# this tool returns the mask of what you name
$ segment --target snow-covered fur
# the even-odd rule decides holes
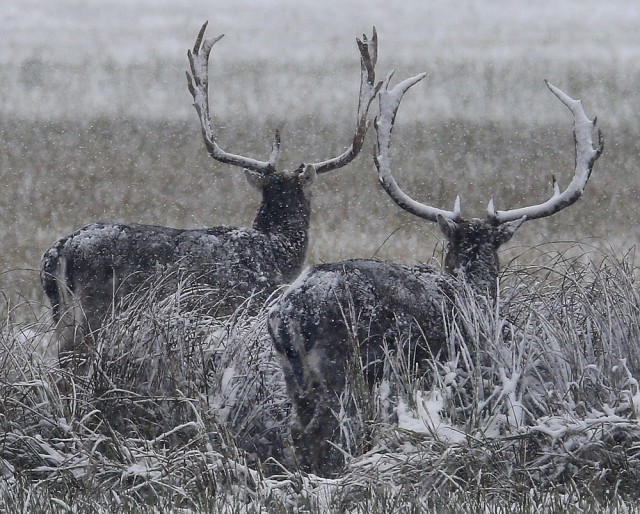
[[[292,173],[277,173],[262,176],[248,175],[249,180],[262,190],[262,202],[252,228],[240,228],[223,226],[193,230],[186,230],[139,224],[93,223],[56,242],[43,255],[40,280],[52,306],[53,316],[59,332],[61,354],[83,352],[81,345],[94,343],[93,336],[113,310],[122,307],[128,296],[142,288],[147,288],[163,276],[163,287],[168,287],[167,275],[173,273],[182,284],[186,278],[192,285],[205,284],[220,294],[207,300],[217,315],[232,313],[238,305],[254,294],[267,294],[282,284],[292,281],[302,269],[308,242],[310,207],[307,188],[315,178],[314,169],[300,169]]]
[[[523,221],[495,225],[479,219],[454,222],[440,217],[437,222],[449,242],[444,271],[430,266],[408,266],[372,260],[357,259],[314,266],[304,271],[269,312],[269,330],[282,365],[293,408],[292,434],[299,461],[306,469],[323,474],[332,474],[340,464],[341,458],[332,448],[331,441],[335,438],[338,425],[334,413],[339,412],[339,397],[357,365],[353,357],[357,354],[363,364],[365,379],[371,387],[379,377],[387,350],[406,352],[418,365],[446,353],[447,322],[455,309],[459,288],[465,288],[490,303],[495,301],[499,264],[497,249],[508,240]],[[407,339],[409,333],[416,335]]]

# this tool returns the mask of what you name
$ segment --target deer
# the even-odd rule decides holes
[[[391,135],[399,105],[406,91],[425,77],[424,73],[407,79],[389,89],[392,72],[385,80],[379,95],[379,114],[374,123],[375,129],[374,161],[382,188],[399,207],[421,219],[436,223],[447,242],[443,268],[427,265],[410,265],[367,259],[354,259],[311,266],[300,275],[270,309],[268,315],[268,330],[281,366],[291,404],[291,434],[294,451],[301,469],[322,475],[335,475],[344,463],[343,455],[335,448],[334,440],[340,427],[336,415],[340,408],[340,396],[345,390],[346,381],[361,377],[370,390],[380,378],[381,366],[389,349],[397,351],[407,350],[419,365],[444,357],[447,350],[447,326],[460,302],[470,297],[489,308],[496,304],[499,263],[498,249],[509,240],[524,222],[551,216],[572,205],[581,197],[592,172],[593,165],[603,152],[604,138],[599,128],[597,146],[592,139],[597,120],[587,118],[581,103],[546,81],[548,88],[574,114],[575,170],[570,184],[562,192],[554,176],[552,196],[543,203],[507,210],[495,210],[493,199],[489,201],[485,218],[466,219],[461,215],[460,196],[456,197],[453,210],[445,210],[414,200],[401,189],[392,174],[390,158]],[[412,325],[417,326],[420,344],[398,337],[398,331],[407,330]]]
[[[110,314],[125,307],[127,299],[149,287],[155,278],[173,273],[197,284],[204,284],[213,289],[208,301],[216,305],[216,317],[230,313],[248,298],[261,298],[294,279],[302,269],[308,244],[310,216],[310,189],[318,175],[345,167],[359,155],[371,120],[368,111],[383,82],[375,82],[375,67],[377,60],[377,34],[374,26],[372,38],[356,38],[360,54],[361,78],[355,131],[352,142],[342,154],[319,162],[304,162],[294,171],[279,171],[278,166],[281,138],[277,129],[268,159],[264,161],[227,152],[218,145],[216,131],[211,122],[208,90],[209,82],[208,64],[212,48],[225,34],[205,40],[206,21],[200,29],[193,48],[188,50],[187,83],[199,121],[203,139],[209,154],[217,162],[243,169],[247,181],[261,193],[261,201],[251,228],[228,226],[194,229],[183,229],[131,223],[103,222],[94,223],[58,240],[44,253],[41,264],[41,284],[50,302],[57,333],[60,361],[67,361],[75,355],[82,357],[95,344],[97,334]]]

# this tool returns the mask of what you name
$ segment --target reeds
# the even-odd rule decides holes
[[[286,512],[291,510],[365,512],[414,511],[485,512],[595,512],[606,508],[634,513],[640,469],[640,387],[640,303],[632,254],[620,257],[575,243],[560,250],[552,244],[530,249],[516,259],[502,272],[499,309],[488,309],[469,296],[461,299],[457,316],[449,321],[450,354],[419,369],[409,355],[387,353],[382,381],[370,389],[356,370],[342,398],[338,450],[346,456],[346,468],[332,481],[299,472],[289,444],[289,404],[281,372],[264,325],[271,299],[262,305],[246,304],[225,319],[210,317],[203,290],[186,286],[161,297],[162,283],[140,296],[105,325],[83,376],[58,368],[57,360],[36,350],[55,337],[39,325],[30,326],[6,316],[1,336],[0,403],[0,505],[19,505],[32,512],[47,504],[61,512],[154,511]]]

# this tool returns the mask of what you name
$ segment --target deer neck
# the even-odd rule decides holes
[[[308,200],[304,197],[300,199],[293,199],[289,198],[286,202],[264,199],[259,209],[253,224],[254,229],[263,233],[268,237],[275,257],[285,280],[290,281],[297,277],[304,263],[308,242],[308,236],[310,217],[310,206]]]
[[[474,294],[479,297],[485,297],[491,301],[495,301],[497,296],[497,284],[499,269],[499,263],[497,255],[495,252],[484,253],[481,251],[478,253],[473,252],[469,255],[465,255],[454,263],[448,261],[445,266],[447,271],[470,287]]]
[[[468,263],[458,271],[457,275],[465,281],[472,289],[477,296],[482,296],[494,302],[497,296],[497,285],[498,269],[489,269],[476,263]]]

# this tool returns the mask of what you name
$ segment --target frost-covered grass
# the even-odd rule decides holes
[[[436,506],[441,512],[599,512],[605,509],[637,513],[633,487],[638,477],[638,304],[633,256],[625,253],[638,241],[639,158],[637,123],[640,8],[627,2],[469,2],[299,0],[194,2],[143,0],[135,2],[8,0],[0,13],[3,43],[0,49],[0,203],[2,207],[0,278],[3,306],[0,346],[0,510],[64,512],[248,512],[303,509],[361,512],[417,512]],[[203,20],[210,19],[210,34],[228,34],[212,58],[212,105],[224,149],[265,159],[274,129],[283,130],[283,166],[335,155],[347,145],[352,128],[359,77],[355,37],[375,25],[380,35],[379,76],[396,67],[400,78],[426,70],[429,76],[403,102],[395,129],[393,167],[401,186],[414,197],[449,209],[459,192],[465,214],[481,216],[491,194],[499,207],[513,208],[548,194],[552,172],[566,186],[574,163],[569,114],[544,87],[543,77],[584,100],[588,116],[597,115],[608,142],[582,200],[553,218],[526,223],[502,256],[507,265],[502,281],[502,314],[469,311],[469,321],[488,351],[480,365],[467,370],[454,362],[434,367],[436,380],[422,388],[404,379],[404,397],[390,399],[384,386],[361,410],[377,420],[363,436],[357,422],[344,428],[352,447],[365,449],[334,482],[298,474],[286,444],[287,414],[283,385],[264,328],[264,312],[227,321],[186,315],[174,301],[139,309],[110,326],[99,366],[92,369],[92,382],[64,380],[51,355],[39,358],[51,336],[37,276],[41,253],[57,238],[100,218],[186,227],[250,223],[259,200],[238,171],[212,163],[203,146],[184,78],[186,52]],[[320,177],[315,190],[309,263],[372,256],[403,262],[428,261],[440,239],[435,229],[403,214],[377,187],[369,140],[361,157],[347,169]],[[589,237],[583,246],[540,243]],[[282,461],[256,465],[262,451]]]
[[[201,291],[184,290],[166,299],[154,298],[154,291],[106,325],[86,376],[80,378],[58,368],[55,360],[32,349],[51,339],[51,333],[34,321],[30,326],[6,316],[0,342],[0,420],[2,431],[0,443],[0,506],[36,511],[46,505],[61,512],[249,512],[302,510],[340,512],[591,512],[612,511],[637,512],[637,482],[640,478],[640,388],[640,303],[633,254],[621,258],[586,245],[539,245],[518,256],[501,274],[500,311],[489,312],[469,300],[450,329],[451,354],[445,361],[433,363],[422,378],[410,376],[401,356],[389,356],[385,381],[370,393],[355,380],[345,401],[353,407],[341,422],[347,466],[336,479],[324,479],[299,472],[288,443],[288,405],[283,378],[265,328],[266,305],[254,316],[242,307],[230,319],[211,319],[197,309]]]

